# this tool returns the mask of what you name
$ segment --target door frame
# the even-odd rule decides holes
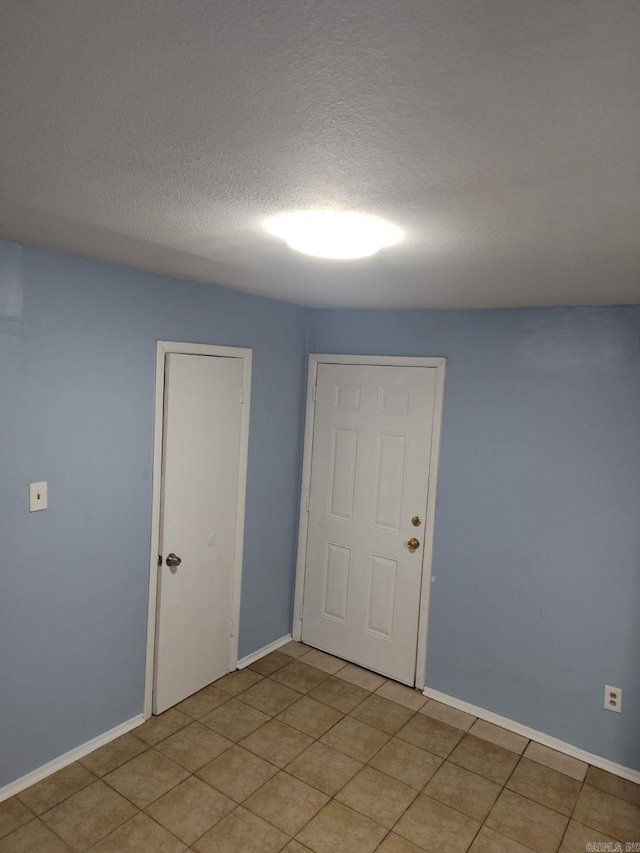
[[[252,349],[204,344],[163,341],[157,341],[152,489],[152,512],[149,581],[144,702],[144,718],[149,719],[152,713],[158,591],[158,570],[162,477],[162,456],[164,425],[165,362],[169,353],[236,358],[243,359],[243,392],[241,412],[240,446],[236,516],[236,534],[231,603],[232,621],[230,643],[229,671],[235,670],[237,664],[244,535],[251,387]]]
[[[416,688],[422,690],[425,685],[429,600],[432,576],[433,545],[437,482],[440,451],[446,358],[440,357],[410,357],[366,356],[327,354],[309,354],[302,474],[293,622],[292,629],[293,639],[300,640],[302,632],[302,613],[308,532],[308,511],[311,483],[311,470],[315,409],[315,391],[319,363],[333,364],[436,368],[436,381],[429,472],[427,490],[427,506],[425,518],[421,590],[419,611],[415,681]]]

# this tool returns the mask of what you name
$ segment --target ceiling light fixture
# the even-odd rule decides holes
[[[323,210],[310,210],[293,212],[276,216],[268,221],[267,230],[275,236],[280,237],[294,250],[317,257],[329,259],[342,260],[362,258],[373,255],[381,249],[398,242],[402,236],[399,228],[375,216],[354,212]]]

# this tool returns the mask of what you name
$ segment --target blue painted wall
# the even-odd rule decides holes
[[[149,562],[156,339],[253,347],[254,359],[240,645],[241,657],[290,631],[298,502],[302,399],[304,395],[307,310],[230,291],[73,257],[0,243],[0,288],[5,287],[8,320],[0,334],[0,787],[142,711]],[[28,513],[28,482],[49,481],[49,510],[32,514]],[[16,286],[17,275],[24,281],[23,309]]]
[[[240,655],[247,654],[290,631],[306,351],[448,357],[427,668],[428,685],[640,770],[640,667],[640,355],[640,308],[509,311],[311,311],[226,290],[0,242],[0,290],[6,285],[0,342],[0,786],[142,711],[150,525],[155,340],[168,339],[253,347],[254,366]],[[27,512],[27,483],[48,480],[50,509],[33,515]],[[602,709],[605,682],[624,688],[624,712],[619,716]]]
[[[310,328],[310,351],[332,353],[445,356],[448,360],[436,524],[427,663],[427,686],[490,710],[629,767],[640,769],[640,313],[639,307],[485,311],[314,311]],[[605,683],[623,688],[623,713],[619,715],[603,709]]]

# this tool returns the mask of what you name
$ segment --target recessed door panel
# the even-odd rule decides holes
[[[411,389],[399,387],[381,387],[379,397],[379,411],[384,414],[405,415],[409,415],[411,406]]]
[[[329,488],[328,513],[333,516],[350,522],[353,518],[356,483],[356,478],[358,443],[358,430],[339,428],[333,428],[332,433],[331,458],[330,467],[331,474]]]
[[[361,406],[361,396],[362,390],[360,386],[339,385],[336,383],[334,393],[334,408],[346,411],[358,411]]]
[[[382,556],[373,554],[370,558],[366,618],[366,630],[393,641],[394,633],[394,621],[396,609],[396,593],[398,569],[398,561]]]
[[[407,435],[383,433],[378,433],[377,442],[376,463],[374,485],[373,518],[372,522],[374,526],[396,532],[400,531],[402,520],[402,508],[404,494],[407,441]]]
[[[323,604],[322,611],[324,616],[345,623],[347,622],[348,598],[351,554],[350,549],[331,543],[327,543],[325,555],[323,594]]]

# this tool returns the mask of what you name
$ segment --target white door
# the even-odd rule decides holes
[[[166,358],[163,436],[163,467],[160,552],[163,558],[159,571],[158,604],[153,711],[160,713],[229,671],[239,469],[243,368],[243,359],[198,355],[168,354]]]
[[[302,631],[304,642],[408,684],[414,684],[422,571],[423,539],[436,385],[436,368],[359,365],[318,364]],[[421,544],[414,549],[407,544],[413,537]]]

